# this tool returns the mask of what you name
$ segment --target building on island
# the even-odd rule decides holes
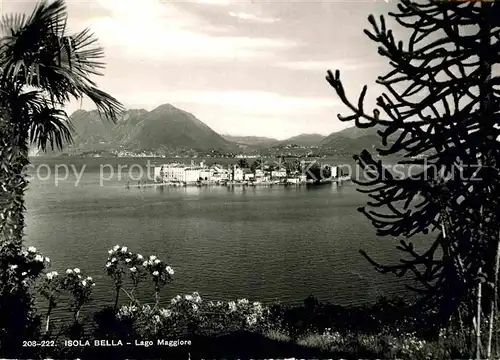
[[[253,181],[255,180],[255,176],[251,169],[249,168],[244,168],[243,171],[244,181]]]
[[[242,168],[237,165],[233,165],[232,170],[231,176],[230,180],[234,182],[242,182],[244,179],[244,173]]]
[[[235,183],[249,183],[256,184],[277,183],[300,184],[308,182],[307,172],[293,171],[287,174],[287,169],[281,167],[276,169],[266,168],[255,169],[253,172],[250,168],[242,168],[237,165],[230,165],[225,167],[221,165],[215,164],[211,166],[207,166],[202,162],[197,165],[192,161],[190,165],[176,163],[159,165],[154,168],[154,178],[156,182],[164,183],[199,184],[224,184],[228,182]],[[331,177],[322,180],[331,181],[342,176],[337,166],[331,166]]]
[[[281,168],[271,171],[271,178],[275,180],[281,180],[286,178],[287,176],[287,172],[285,168]]]

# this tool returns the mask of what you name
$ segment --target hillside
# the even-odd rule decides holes
[[[192,114],[176,108],[170,104],[166,104],[158,107],[150,112],[145,114],[140,117],[140,121],[137,125],[139,128],[136,133],[130,140],[129,144],[141,149],[156,149],[162,146],[170,148],[187,148],[199,150],[219,149],[223,150],[227,150],[234,147],[234,144],[226,140]]]
[[[330,134],[321,141],[320,148],[327,150],[331,150],[341,154],[352,155],[360,153],[363,149],[370,150],[374,150],[377,148],[387,148],[382,145],[382,139],[377,132],[381,128],[376,126],[368,129],[360,129],[356,127],[352,127]],[[398,132],[390,137],[389,142],[396,140],[399,132]]]
[[[242,146],[261,148],[270,147],[275,145],[279,143],[279,140],[273,138],[254,136],[241,136],[225,135],[221,136],[228,141],[235,143]]]
[[[237,149],[237,145],[223,138],[208,126],[193,115],[169,104],[164,104],[151,111],[147,111],[143,109],[133,109],[125,111],[123,115],[115,124],[102,120],[97,111],[78,110],[69,117],[74,127],[73,144],[67,148],[69,152],[86,152],[123,149],[130,150],[137,149],[155,151],[159,149],[191,149],[201,151],[215,150],[230,151]]]
[[[280,142],[281,145],[296,144],[294,145],[305,146],[318,146],[325,137],[324,135],[318,134],[312,133],[314,134],[301,134],[287,139]]]
[[[339,154],[349,155],[359,154],[363,149],[372,150],[383,145],[379,136],[369,134],[371,135],[360,136],[354,139],[343,136],[335,136],[329,137],[328,142],[323,142],[320,147],[323,149],[335,150],[334,151]]]

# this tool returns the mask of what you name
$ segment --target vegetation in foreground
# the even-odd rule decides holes
[[[336,356],[426,358],[464,357],[491,358],[500,351],[498,340],[498,286],[500,269],[499,190],[498,162],[500,158],[498,116],[499,78],[493,76],[492,67],[498,63],[499,4],[494,2],[425,3],[401,0],[398,14],[391,14],[399,24],[412,31],[407,47],[397,41],[382,16],[379,24],[369,16],[373,31],[364,31],[379,46],[379,54],[388,58],[394,70],[377,81],[389,90],[377,99],[377,108],[369,115],[364,109],[365,86],[356,106],[347,99],[339,71],[328,73],[327,80],[353,114],[339,119],[354,122],[361,128],[380,126],[383,143],[387,144],[391,135],[399,134],[388,149],[377,149],[379,156],[400,154],[416,160],[409,163],[424,165],[422,172],[409,179],[395,177],[365,150],[356,158],[371,180],[359,183],[374,201],[362,210],[382,236],[398,237],[401,241],[399,248],[406,257],[400,264],[387,266],[376,263],[366,253],[362,254],[381,272],[402,276],[409,271],[420,284],[421,301],[417,304],[375,307],[379,311],[339,308],[320,304],[310,299],[300,308],[246,302],[205,303],[197,293],[174,298],[168,308],[159,307],[160,290],[172,280],[173,270],[154,256],[143,260],[123,247],[111,249],[106,267],[115,284],[116,294],[113,307],[96,313],[92,330],[87,329],[81,311],[91,298],[94,281],[76,268],[63,273],[44,272],[50,260],[32,248],[23,248],[26,179],[24,171],[28,161],[28,142],[43,148],[59,148],[71,139],[71,126],[67,115],[61,108],[71,98],[89,97],[106,118],[115,121],[124,109],[118,101],[97,88],[90,78],[101,65],[102,49],[92,47],[95,40],[88,30],[72,35],[66,35],[66,9],[62,0],[40,4],[30,17],[8,16],[1,20],[0,65],[0,322],[0,350],[5,357],[70,356],[100,357],[91,348],[23,347],[22,340],[87,339],[104,337],[126,339],[188,336],[199,344],[191,353],[205,357],[237,356],[270,357],[273,343],[278,356],[308,356],[332,354]],[[68,296],[73,322],[62,329],[52,323],[50,312]],[[419,253],[407,239],[418,233],[428,233],[437,229],[436,239],[427,251]],[[154,287],[155,297],[153,304],[141,304],[134,296],[137,284],[147,278]],[[37,292],[47,299],[47,313],[43,316],[35,311],[34,300]],[[153,356],[153,347],[141,349],[139,355],[125,349],[126,357]],[[116,349],[109,348],[112,358],[121,357]],[[476,27],[479,31],[473,35],[463,29]],[[128,303],[119,307],[122,292]],[[424,163],[418,157],[430,153]],[[126,278],[132,287],[125,287]],[[187,352],[176,347],[173,351]]]
[[[68,269],[64,272],[50,271],[51,261],[31,246],[22,252],[22,257],[9,265],[10,283],[1,288],[23,286],[32,296],[37,294],[46,300],[43,314],[31,305],[27,323],[22,324],[23,339],[14,339],[7,333],[2,334],[0,356],[30,358],[146,358],[163,357],[167,354],[194,358],[245,357],[317,357],[368,358],[395,357],[406,359],[462,358],[467,352],[462,332],[451,329],[442,330],[438,337],[430,337],[426,329],[426,319],[411,304],[399,299],[382,299],[375,305],[368,307],[345,307],[319,303],[312,296],[305,300],[303,306],[293,307],[282,304],[265,304],[245,299],[230,301],[204,301],[198,292],[174,297],[168,306],[161,306],[160,297],[161,289],[173,281],[174,269],[153,255],[147,257],[132,252],[126,247],[117,245],[109,250],[105,269],[115,285],[115,297],[109,301],[113,305],[87,316],[80,316],[91,305],[93,289],[96,285],[92,277],[84,275],[79,268]],[[141,282],[152,286],[154,295],[151,302],[145,303],[138,300],[136,293]],[[72,321],[51,318],[55,308],[67,310]],[[111,344],[117,344],[119,340],[123,346],[94,346],[94,340],[106,340]],[[9,319],[1,318],[0,329],[9,326]],[[45,341],[45,346],[37,346],[36,341]],[[68,339],[78,346],[67,345]],[[171,345],[159,344],[160,339]],[[180,342],[190,341],[189,345]]]

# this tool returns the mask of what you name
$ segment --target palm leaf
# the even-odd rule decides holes
[[[27,86],[37,87],[50,94],[50,99],[54,106],[62,105],[68,102],[71,97],[78,100],[88,96],[95,104],[101,116],[114,122],[124,109],[120,102],[113,97],[98,89],[95,83],[91,78],[92,75],[103,75],[97,70],[104,67],[104,63],[100,60],[105,56],[102,48],[96,45],[97,39],[88,29],[70,36],[65,35],[67,15],[66,8],[62,0],[58,0],[50,4],[45,2],[38,6],[29,18],[17,15],[3,17],[0,26],[0,30],[6,35],[0,41],[0,68],[2,68],[3,82],[12,82],[18,87]]]
[[[32,119],[30,131],[30,141],[43,151],[46,151],[48,145],[50,145],[51,150],[57,149],[62,150],[63,146],[72,142],[72,134],[73,128],[67,113],[61,109],[55,109],[49,105],[40,109],[37,113],[32,114]]]

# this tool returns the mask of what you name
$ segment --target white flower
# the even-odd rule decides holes
[[[83,280],[82,283],[83,286],[86,286],[86,280]]]
[[[109,249],[111,250],[108,250],[108,254],[111,254],[109,255],[113,254],[114,250],[113,249]]]
[[[126,253],[128,249],[128,248],[124,246],[124,247],[121,248],[121,252],[124,253]]]
[[[176,295],[171,301],[172,304],[176,304],[177,302],[181,301],[182,297],[180,295]]]
[[[144,257],[140,254],[137,254],[137,258],[140,260],[144,259],[142,258]]]
[[[133,268],[130,268],[131,273],[132,272],[136,272],[137,271],[136,267],[131,267]]]
[[[249,303],[250,302],[246,299],[240,299],[237,301],[238,305],[245,305]]]
[[[156,260],[155,258],[154,263],[157,264],[161,263],[161,260],[157,259]]]
[[[80,272],[80,269],[78,268],[74,268],[74,272],[77,274],[81,273]]]
[[[28,248],[28,252],[32,253],[36,253],[37,249],[34,247],[32,246]]]
[[[85,279],[88,281],[92,281],[93,280],[92,277],[89,276]]]
[[[114,252],[115,251],[119,250],[120,246],[119,245],[115,245],[113,248]]]
[[[18,265],[11,265],[10,268],[12,270],[14,270],[18,268]]]
[[[50,263],[50,258],[49,257],[45,257],[45,262]]]
[[[112,264],[109,262],[107,262],[106,265],[107,268],[111,266]]]
[[[151,260],[154,260],[158,258],[154,255],[152,255],[148,258]]]
[[[111,262],[116,262],[117,260],[114,256],[111,260]]]
[[[157,271],[155,271],[151,274],[154,276],[158,276],[159,274],[159,272]]]
[[[147,267],[148,263],[147,261],[144,261],[143,264],[144,267]]]
[[[185,295],[185,299],[188,301],[192,301],[193,300],[193,296],[191,295]]]
[[[195,304],[193,304],[192,307],[195,312],[198,310],[198,306]]]
[[[154,322],[158,323],[162,320],[161,319],[159,315],[155,315],[154,318]]]
[[[48,280],[52,280],[54,277],[58,276],[58,273],[55,271],[53,271],[48,273],[47,272],[46,276]]]
[[[20,275],[25,276],[27,275],[27,272],[21,272],[23,273]]]
[[[232,311],[236,311],[236,303],[234,301],[230,301],[228,304],[229,309],[232,313]]]
[[[201,297],[198,292],[194,292],[192,295],[194,299],[194,300],[196,303],[200,303],[202,301]]]
[[[43,262],[44,260],[43,256],[39,255],[38,253],[35,257],[35,261]]]
[[[256,317],[252,316],[248,316],[246,319],[247,324],[250,326],[256,325],[257,321]]]
[[[72,269],[68,269],[67,268],[66,273],[69,274],[73,273],[73,270]]]
[[[168,267],[167,265],[166,270],[169,275],[173,275],[174,274],[174,270],[169,266]]]
[[[131,260],[130,258],[127,258],[126,257],[125,262],[129,263]]]
[[[170,317],[172,315],[172,311],[167,309],[161,309],[160,312],[161,315],[166,318]]]
[[[95,283],[92,283],[92,286],[95,286]]]

